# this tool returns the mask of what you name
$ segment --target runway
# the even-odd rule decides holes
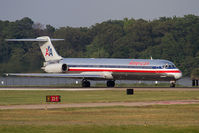
[[[194,91],[199,91],[199,88],[186,87],[182,88],[183,87],[177,88],[173,88],[161,87],[163,88],[155,87],[151,88],[147,87],[146,88],[136,87],[120,88],[115,87],[117,88],[54,88],[32,87],[21,87],[3,88],[4,87],[0,88],[0,92],[2,90],[16,90],[21,91],[19,90],[24,91],[24,90],[27,91],[93,91],[108,90],[125,90],[129,88],[136,90],[155,90],[153,91],[158,90],[179,90]]]
[[[47,104],[29,105],[12,105],[0,106],[0,110],[13,109],[50,109],[67,108],[71,108],[88,107],[108,107],[119,106],[130,107],[141,106],[158,105],[171,105],[188,104],[199,104],[199,100],[173,100],[169,101],[159,101],[141,102],[119,102],[101,103],[81,103],[63,104]]]
[[[20,90],[18,91],[23,90],[32,91],[36,90],[35,91],[41,90],[42,91],[59,91],[57,90],[62,91],[89,91],[93,90],[91,91],[98,90],[116,90],[115,88],[0,88],[0,90]],[[122,88],[118,89],[117,90],[119,90],[123,89]]]

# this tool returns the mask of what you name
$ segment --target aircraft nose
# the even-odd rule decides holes
[[[182,73],[179,69],[179,73],[174,73],[175,80],[176,79],[180,79],[182,77]]]

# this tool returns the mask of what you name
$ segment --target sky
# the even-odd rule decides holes
[[[199,16],[199,0],[0,0],[0,20],[6,20],[13,21],[22,19],[23,17],[27,17],[31,18],[34,22],[44,24],[44,25],[49,24],[57,28],[69,26],[74,27],[89,27],[98,23],[109,20],[121,20],[124,18],[129,18],[151,20],[157,19],[160,17],[171,17],[175,16],[182,17],[188,14],[193,14]]]

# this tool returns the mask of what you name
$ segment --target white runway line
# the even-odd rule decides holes
[[[36,88],[37,87],[30,88],[32,87],[28,88],[29,87],[25,88],[17,88],[19,87],[15,88],[14,87],[12,88],[0,88],[0,91],[11,90],[26,91],[93,91],[108,90],[120,90],[133,89],[137,91],[146,91],[144,90],[159,91],[161,90],[166,91],[199,91],[199,88],[157,88],[159,87],[155,88],[139,88],[133,87],[117,88],[38,88],[40,87]]]
[[[0,92],[2,90],[20,90],[18,91],[23,90],[32,91],[36,90],[47,91],[52,91],[50,90],[55,91],[59,90],[62,91],[86,91],[101,90],[122,90],[126,88],[0,88]]]

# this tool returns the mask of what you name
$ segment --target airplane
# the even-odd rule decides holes
[[[35,39],[6,39],[6,41],[34,41],[38,42],[42,53],[45,60],[44,64],[42,68],[46,73],[7,73],[6,76],[17,76],[40,77],[52,77],[73,78],[82,79],[81,83],[82,87],[90,87],[90,80],[106,80],[107,87],[115,87],[115,80],[142,80],[165,81],[170,81],[170,87],[175,87],[176,81],[182,77],[182,72],[171,62],[167,60],[153,59],[129,59],[107,58],[64,58],[57,53],[54,47],[50,41],[60,41],[65,39],[53,39],[47,36],[42,36]]]

